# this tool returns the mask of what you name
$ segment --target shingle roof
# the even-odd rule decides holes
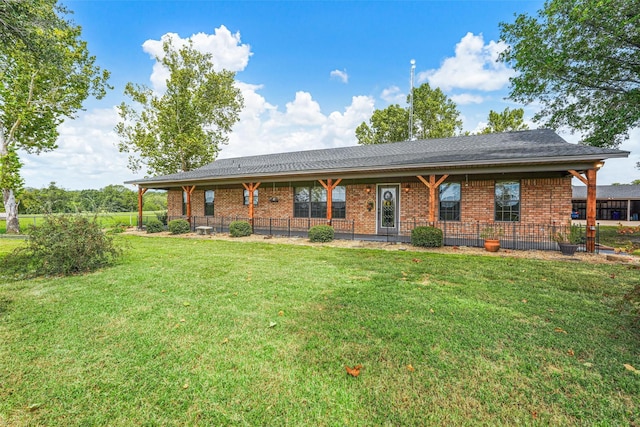
[[[142,179],[128,182],[141,184],[210,179],[228,179],[255,176],[267,176],[281,174],[309,173],[315,171],[351,171],[381,169],[399,169],[412,166],[451,166],[463,164],[469,165],[514,164],[526,162],[542,162],[554,160],[594,160],[615,157],[627,157],[629,152],[568,143],[552,130],[539,129],[536,130],[399,142],[375,145],[365,145],[252,156],[217,160],[205,166],[188,172]]]
[[[607,185],[603,186],[596,186],[596,199],[609,199],[632,200],[640,200],[640,185]],[[586,200],[587,196],[587,190],[586,186],[573,186],[573,194],[572,198],[577,200],[582,199]]]

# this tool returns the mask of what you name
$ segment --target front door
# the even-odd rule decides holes
[[[378,188],[378,204],[378,216],[377,220],[378,226],[377,234],[398,234],[399,223],[398,212],[398,205],[399,185],[380,185]]]

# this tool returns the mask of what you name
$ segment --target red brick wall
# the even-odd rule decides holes
[[[520,180],[521,196],[521,223],[547,224],[552,223],[564,223],[570,218],[572,189],[570,177],[563,178],[533,178]],[[355,221],[355,234],[376,234],[377,194],[376,184],[355,184],[346,186],[346,219]],[[494,180],[472,180],[461,182],[461,223],[479,222],[485,223],[494,221]],[[264,218],[289,218],[293,216],[293,187],[271,187],[267,184],[258,189],[259,202],[254,209],[254,216]],[[421,182],[404,182],[400,178],[397,182],[400,186],[400,221],[427,221],[429,216],[429,189]],[[217,188],[215,192],[215,217],[248,217],[248,206],[243,204],[243,188]],[[168,204],[169,216],[180,216],[182,212],[182,190],[168,191]],[[192,197],[192,216],[204,216],[204,190],[194,190]],[[373,203],[372,209],[368,210],[368,201]],[[270,198],[277,198],[278,202],[271,202]],[[438,218],[438,210],[436,204],[436,221]],[[368,194],[367,187],[371,190]]]

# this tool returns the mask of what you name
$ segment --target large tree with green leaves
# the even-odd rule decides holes
[[[108,72],[95,65],[95,58],[89,55],[86,43],[81,38],[81,28],[75,25],[67,18],[69,11],[58,5],[56,0],[33,0],[19,3],[17,10],[13,1],[4,0],[0,13],[2,32],[11,35],[0,39],[0,182],[7,219],[7,233],[19,233],[17,194],[24,184],[20,174],[21,163],[18,153],[20,149],[35,154],[55,149],[58,136],[57,128],[66,118],[73,118],[88,96],[103,97],[107,88]],[[14,35],[11,30],[18,30]]]
[[[191,170],[215,160],[221,144],[225,144],[243,106],[243,100],[239,89],[234,86],[235,73],[227,70],[215,71],[211,54],[198,52],[191,43],[177,49],[169,39],[163,45],[164,55],[155,59],[170,71],[166,91],[161,95],[142,85],[127,84],[125,94],[133,100],[134,105],[120,104],[119,111],[121,120],[116,129],[121,139],[119,146],[120,151],[130,153],[129,166],[134,172],[145,167],[150,174],[168,174]]]
[[[524,110],[521,108],[511,110],[508,107],[500,113],[490,109],[487,126],[479,133],[484,134],[506,132],[526,130],[528,129],[528,125],[524,121]]]
[[[447,97],[439,88],[433,89],[426,83],[413,90],[413,135],[420,139],[440,138],[453,136],[460,132],[463,123],[459,118],[460,114],[454,102]],[[356,135],[359,144],[376,144],[403,141],[409,139],[409,108],[404,108],[395,104],[381,110],[375,110],[368,124],[364,122],[359,125],[356,130]]]
[[[513,66],[518,74],[511,81],[510,99],[527,104],[537,102],[543,107],[534,119],[551,128],[567,127],[581,134],[585,144],[603,147],[616,147],[628,137],[628,130],[640,124],[640,0],[548,0],[535,18],[525,14],[518,15],[513,23],[501,23],[501,36],[510,45],[501,55],[501,59]]]

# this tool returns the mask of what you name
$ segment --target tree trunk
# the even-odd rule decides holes
[[[20,230],[18,216],[18,207],[13,190],[9,189],[3,189],[3,199],[6,215],[6,232],[9,234],[19,234]]]

